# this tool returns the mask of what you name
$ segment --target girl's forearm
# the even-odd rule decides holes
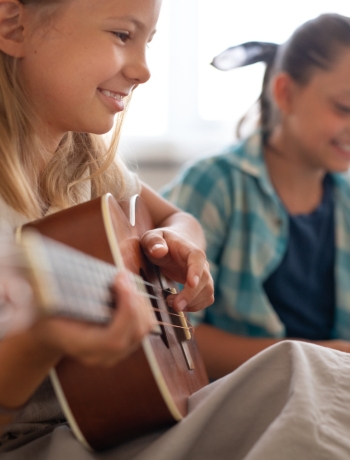
[[[50,350],[47,346],[43,346],[37,338],[33,329],[12,337],[6,338],[0,342],[0,407],[9,409],[19,407],[25,403],[48,374],[49,370],[61,359],[61,353],[55,350]]]
[[[193,243],[197,245],[200,249],[205,250],[206,248],[206,242],[203,230],[201,226],[197,220],[193,216],[188,213],[182,211],[173,214],[165,219],[161,224],[162,227],[169,227],[183,236]]]
[[[178,208],[151,189],[145,184],[143,183],[141,195],[143,199],[146,203],[149,211],[157,228],[163,227],[167,227],[178,233],[204,250],[206,246],[204,233],[200,224],[193,216],[188,213],[182,211]]]
[[[210,379],[217,379],[226,375],[233,371],[246,361],[264,349],[278,342],[281,339],[267,338],[255,338],[231,334],[212,326],[205,324],[200,324],[195,331],[195,335],[200,351],[205,363]]]

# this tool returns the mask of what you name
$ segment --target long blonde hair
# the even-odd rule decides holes
[[[43,147],[33,126],[34,114],[18,76],[16,59],[0,51],[0,195],[12,208],[32,219],[40,217],[48,205],[60,208],[65,208],[80,202],[85,198],[81,194],[81,183],[91,180],[91,194],[93,198],[109,191],[118,196],[122,196],[125,185],[122,170],[115,157],[124,113],[118,115],[112,139],[108,147],[103,136],[87,133],[68,133],[62,140],[55,154],[48,159],[48,154]],[[62,3],[58,0],[20,0],[24,4],[35,4],[41,8]],[[44,170],[39,166],[45,163]]]

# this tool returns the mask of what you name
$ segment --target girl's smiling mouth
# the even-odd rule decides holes
[[[123,99],[128,94],[114,92],[106,89],[98,88],[98,91],[101,95],[104,101],[111,107],[113,107],[114,111],[117,112],[123,111],[125,107]]]
[[[338,144],[338,145],[340,148],[348,153],[350,153],[350,143],[346,143],[348,144]]]
[[[341,155],[349,159],[350,159],[350,144],[349,142],[345,142],[333,141],[332,144],[337,150]]]

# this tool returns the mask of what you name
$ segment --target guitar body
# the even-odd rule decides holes
[[[160,310],[156,315],[158,320],[169,325],[161,325],[159,334],[149,334],[135,352],[112,368],[87,367],[69,358],[63,359],[51,373],[51,380],[66,417],[77,438],[90,449],[99,450],[109,448],[143,434],[166,427],[182,419],[187,413],[188,397],[209,382],[194,339],[186,340],[176,327],[172,327],[173,319],[163,297],[152,301],[152,306]],[[110,264],[125,267],[157,288],[147,288],[150,294],[158,297],[166,286],[162,286],[157,270],[147,259],[140,248],[139,237],[154,226],[141,198],[134,198],[129,202],[117,203],[110,193],[100,198],[67,209],[26,225],[21,230],[22,234],[33,227],[41,234]]]

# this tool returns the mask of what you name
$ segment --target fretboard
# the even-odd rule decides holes
[[[107,323],[111,316],[111,309],[114,305],[114,297],[113,290],[114,278],[118,270],[115,266],[85,254],[41,235],[35,234],[27,234],[23,237],[25,252],[29,262],[29,267],[42,308],[49,314],[60,315],[101,323]]]

